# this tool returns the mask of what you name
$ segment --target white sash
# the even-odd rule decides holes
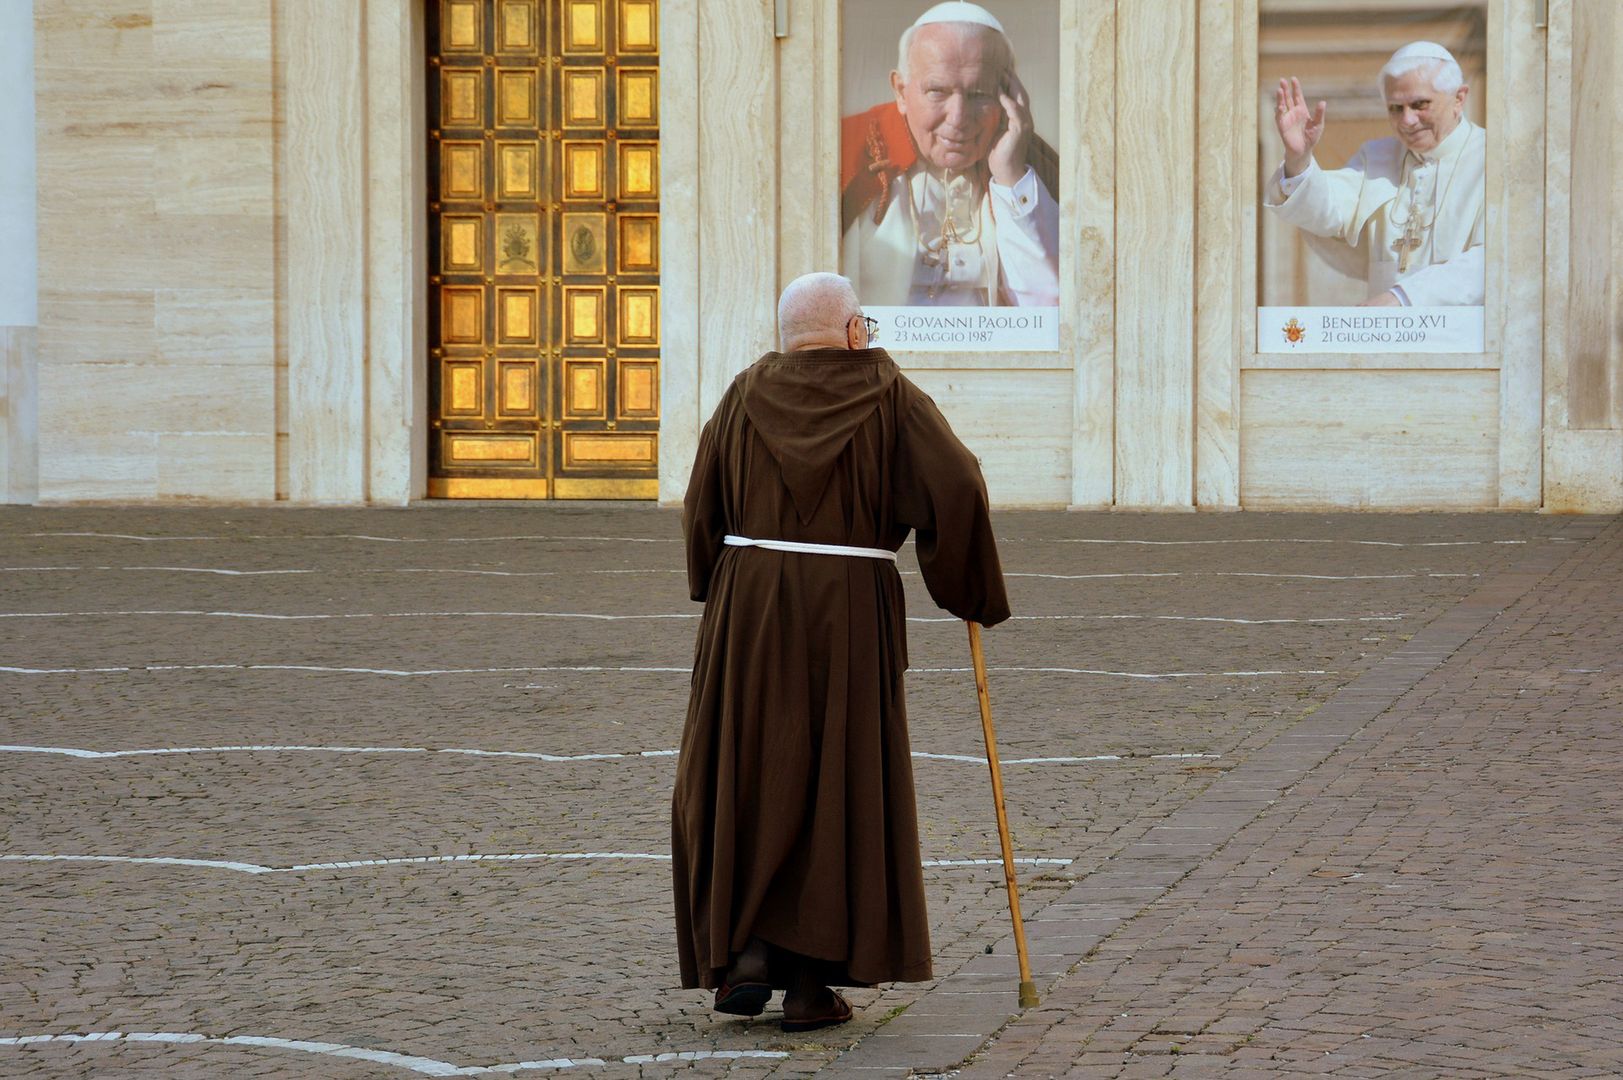
[[[724,544],[735,547],[755,547],[776,551],[879,559],[896,562],[896,552],[885,549],[779,540],[759,540],[729,534],[724,537]]]

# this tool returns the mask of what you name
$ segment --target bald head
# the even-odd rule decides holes
[[[847,346],[846,327],[852,317],[861,313],[860,305],[852,283],[840,275],[825,272],[802,275],[794,280],[783,290],[778,303],[778,323],[781,346],[784,351],[818,347],[841,348]]]

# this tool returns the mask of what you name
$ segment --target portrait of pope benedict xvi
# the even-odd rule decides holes
[[[1470,89],[1452,52],[1437,42],[1416,40],[1396,50],[1375,78],[1392,136],[1365,141],[1342,168],[1325,169],[1314,154],[1327,127],[1327,102],[1310,106],[1298,77],[1281,78],[1274,92],[1273,118],[1285,156],[1265,184],[1262,201],[1265,211],[1301,231],[1313,251],[1333,267],[1365,284],[1363,306],[1476,306],[1485,302],[1486,136],[1464,113]],[[1307,303],[1324,302],[1309,295]]]

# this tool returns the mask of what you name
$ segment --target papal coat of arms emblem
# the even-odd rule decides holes
[[[1294,316],[1282,328],[1283,334],[1288,343],[1295,345],[1300,343],[1305,339],[1306,329]]]

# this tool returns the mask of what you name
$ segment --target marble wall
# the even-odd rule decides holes
[[[0,4],[0,502],[28,502],[37,497],[36,357],[37,277],[33,30],[30,6],[24,3]]]
[[[127,0],[119,4],[42,0],[34,5],[39,189],[38,492],[41,501],[190,499],[267,500],[274,498],[275,196],[270,0]]]
[[[330,4],[313,0],[41,0],[33,5],[39,145],[38,491],[41,501],[164,500],[404,503],[422,490],[425,463],[421,110],[419,4],[406,0]],[[0,333],[8,360],[29,344],[32,335]]]
[[[1495,95],[1486,120],[1495,140],[1494,215],[1488,355],[1286,366],[1255,350],[1249,310],[1255,298],[1254,116],[1257,0],[1182,0],[1162,5],[1060,0],[1062,188],[1063,335],[1058,353],[904,354],[904,368],[937,398],[981,460],[1001,505],[1186,508],[1370,506],[1623,509],[1623,279],[1623,141],[1614,130],[1623,102],[1623,17],[1611,0],[1551,0],[1547,39],[1513,0],[1490,0],[1489,66],[1517,85],[1548,85],[1547,97]],[[426,458],[421,16],[416,0],[38,0],[33,5],[38,195],[21,196],[22,95],[0,101],[0,269],[0,496],[10,501],[168,500],[404,503],[422,494]],[[662,498],[679,500],[700,426],[732,375],[772,345],[774,295],[795,274],[836,265],[840,6],[828,0],[786,0],[788,36],[776,37],[771,0],[662,0]],[[34,277],[9,240],[32,203],[38,215],[38,324],[15,297]],[[0,32],[0,49],[20,49],[18,34]],[[0,53],[0,77],[20,67]]]
[[[1616,221],[1623,205],[1610,130],[1581,137],[1589,157],[1565,135],[1544,146],[1545,104],[1532,95],[1493,94],[1486,116],[1493,158],[1488,350],[1483,355],[1288,358],[1255,351],[1255,205],[1258,0],[1188,0],[1152,5],[1061,0],[1063,101],[1056,141],[1064,164],[1062,344],[1055,354],[897,354],[905,370],[932,392],[983,462],[994,497],[1005,505],[1181,509],[1361,507],[1537,509],[1545,497],[1546,471],[1577,494],[1551,505],[1586,506],[1610,482],[1615,419],[1571,437],[1545,430],[1568,422],[1544,407],[1554,346],[1546,346],[1544,239],[1566,212],[1562,171],[1568,158],[1593,162],[1584,220]],[[828,166],[839,135],[839,5],[788,0],[789,36],[773,41],[768,6],[755,0],[666,1],[672,60],[684,75],[667,79],[668,202],[665,262],[681,278],[666,289],[667,360],[663,499],[679,498],[697,427],[733,374],[770,343],[771,291],[799,273],[837,266],[837,189]],[[1542,85],[1546,64],[1572,63],[1571,19],[1588,28],[1577,39],[1615,42],[1619,15],[1607,0],[1554,0],[1549,40],[1512,0],[1486,0],[1489,64],[1502,85]],[[1605,299],[1588,301],[1574,372],[1583,407],[1616,401],[1620,367],[1601,313],[1618,309]],[[1615,112],[1617,57],[1592,43],[1578,53],[1580,89],[1551,107],[1599,129]],[[1604,276],[1623,254],[1614,231],[1591,235],[1579,273]],[[752,167],[737,168],[739,148],[765,147],[777,154],[751,153]],[[1612,276],[1585,294],[1613,296]]]

